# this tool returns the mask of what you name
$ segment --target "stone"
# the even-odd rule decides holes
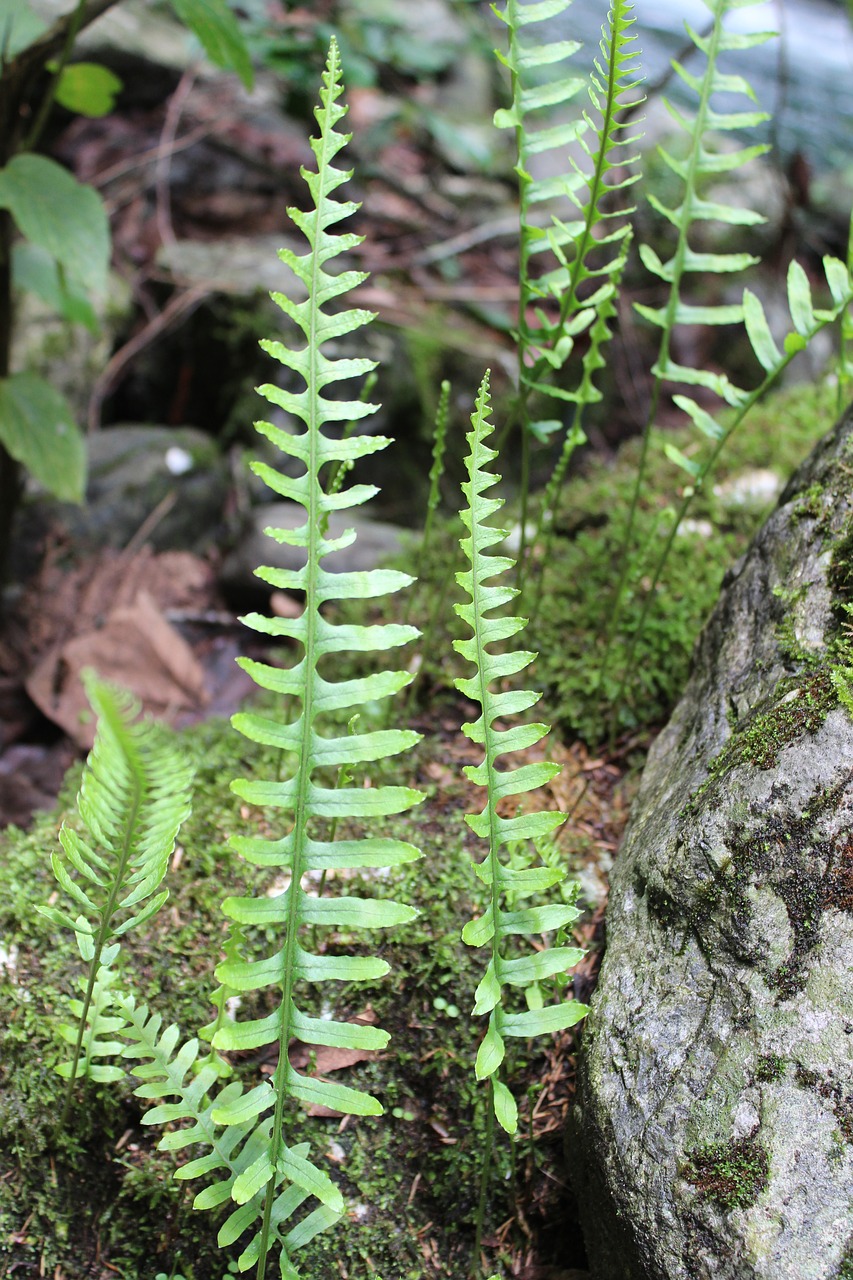
[[[255,575],[255,569],[260,565],[282,569],[298,569],[305,564],[305,553],[300,548],[278,543],[264,533],[267,527],[296,529],[305,523],[305,510],[299,503],[277,502],[253,510],[244,533],[232,553],[227,557],[222,570],[222,584],[231,591],[265,591],[269,589]],[[329,538],[339,538],[348,529],[356,529],[356,540],[348,546],[331,553],[323,561],[323,567],[333,572],[349,572],[373,569],[411,543],[412,535],[392,524],[373,519],[356,508],[330,514],[328,533]]]
[[[607,922],[607,950],[584,1036],[578,1095],[568,1137],[591,1270],[601,1280],[840,1280],[853,1266],[853,723],[853,654],[848,611],[853,598],[853,410],[799,469],[747,553],[726,576],[718,604],[699,640],[685,695],[650,752],[624,845],[615,863]]]
[[[28,500],[18,514],[12,572],[21,579],[34,567],[26,562],[49,528],[62,533],[78,554],[105,547],[124,549],[134,540],[161,550],[177,549],[203,552],[215,543],[222,522],[229,481],[227,467],[214,439],[195,428],[125,424],[106,428],[87,436],[88,474],[86,500],[83,506],[61,503],[45,495]]]

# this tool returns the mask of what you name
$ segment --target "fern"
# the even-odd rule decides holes
[[[470,601],[454,608],[473,633],[470,639],[453,641],[455,649],[476,668],[474,677],[456,679],[457,689],[482,708],[477,721],[463,725],[463,732],[485,752],[481,764],[464,768],[467,777],[487,791],[484,810],[465,819],[476,835],[488,842],[486,855],[476,872],[490,892],[489,904],[483,915],[466,925],[461,937],[470,945],[490,948],[487,970],[476,991],[473,1013],[490,1017],[487,1029],[476,1055],[476,1078],[489,1081],[489,1119],[477,1222],[476,1259],[481,1231],[492,1139],[493,1116],[509,1134],[517,1131],[517,1107],[511,1092],[499,1076],[508,1037],[530,1037],[571,1027],[587,1013],[587,1007],[575,1001],[512,1013],[505,1005],[506,987],[529,988],[574,966],[585,954],[577,948],[557,946],[514,959],[507,954],[507,946],[516,936],[562,929],[580,915],[576,907],[564,903],[515,909],[514,900],[547,891],[565,880],[565,871],[558,867],[518,865],[518,846],[544,837],[563,821],[561,814],[549,812],[520,813],[507,818],[498,813],[499,804],[544,785],[559,772],[559,765],[542,762],[499,770],[498,761],[507,753],[527,750],[543,738],[548,727],[536,722],[500,729],[495,724],[527,710],[538,701],[539,694],[522,690],[496,691],[492,686],[525,669],[535,655],[524,650],[494,652],[491,646],[501,646],[524,628],[524,618],[494,615],[518,594],[513,588],[486,582],[514,568],[512,558],[487,554],[490,548],[506,539],[507,533],[486,523],[502,506],[501,500],[483,496],[498,478],[484,469],[498,454],[485,443],[490,434],[488,372],[480,386],[469,439],[468,481],[462,486],[468,505],[460,514],[469,535],[461,544],[471,568],[456,577]],[[511,843],[515,866],[500,853]],[[512,895],[512,910],[503,904]]]
[[[787,282],[788,302],[793,327],[784,339],[782,350],[777,347],[760,301],[749,289],[744,290],[743,305],[745,324],[752,348],[764,370],[764,379],[750,394],[743,393],[736,410],[732,411],[725,425],[688,396],[676,395],[673,400],[691,419],[710,445],[702,459],[689,458],[671,445],[665,445],[666,454],[688,474],[689,482],[671,520],[667,536],[651,570],[649,584],[635,631],[628,646],[623,676],[616,698],[618,704],[659,583],[677,533],[695,495],[706,482],[728,440],[754,406],[779,379],[795,356],[805,349],[820,330],[844,316],[853,301],[853,280],[847,267],[839,260],[826,255],[823,261],[832,307],[819,309],[813,307],[809,282],[802,267],[795,260],[790,263]]]
[[[495,114],[496,126],[515,128],[518,162],[520,226],[518,354],[519,412],[522,428],[522,544],[519,559],[519,586],[524,572],[526,508],[529,468],[529,432],[542,439],[563,426],[560,421],[531,422],[529,404],[532,393],[575,403],[573,422],[565,434],[555,485],[550,486],[537,534],[554,502],[574,448],[585,440],[581,422],[584,406],[600,399],[590,374],[601,366],[600,348],[608,339],[612,301],[624,264],[630,227],[612,197],[635,181],[637,176],[614,177],[636,158],[623,150],[637,140],[619,118],[639,82],[630,28],[634,21],[632,7],[624,0],[614,0],[601,36],[602,63],[596,62],[589,82],[561,74],[533,88],[525,84],[531,72],[563,62],[581,47],[574,41],[534,44],[524,39],[525,29],[565,12],[572,0],[553,0],[525,5],[509,0],[504,12],[495,11],[509,28],[509,53],[498,57],[511,73],[512,106]],[[538,180],[531,175],[531,162],[537,154],[578,144],[591,162],[587,173],[572,158],[570,171],[556,179]],[[575,338],[591,327],[591,356],[574,391],[562,388],[553,381],[573,350]],[[570,100],[586,86],[599,126],[585,110],[575,121],[554,125],[538,123],[539,113]],[[535,207],[562,195],[578,208],[580,217],[567,223],[552,215],[550,230],[539,225]],[[543,253],[551,254],[552,267],[534,278],[534,262]],[[588,134],[596,134],[594,149],[587,140]],[[549,316],[542,304],[547,303],[557,316]]]
[[[61,849],[51,856],[52,867],[58,883],[80,911],[74,918],[63,908],[45,905],[38,908],[52,923],[73,929],[88,975],[81,983],[84,999],[71,1001],[77,1027],[62,1026],[59,1033],[73,1045],[71,1061],[58,1067],[69,1080],[68,1104],[74,1079],[84,1077],[99,1081],[118,1079],[124,1074],[118,1067],[100,1064],[95,1060],[118,1053],[122,1043],[108,1038],[120,1030],[121,1020],[112,1014],[114,970],[122,936],[150,918],[166,900],[169,891],[161,887],[179,828],[190,811],[191,770],[168,734],[152,722],[131,721],[139,709],[129,695],[103,683],[88,672],[83,681],[97,721],[95,741],[86,766],[77,803],[83,833],[64,823],[59,834]]]
[[[389,970],[385,960],[315,954],[306,947],[312,925],[370,929],[404,923],[417,913],[393,902],[351,897],[313,898],[302,885],[307,872],[394,866],[419,856],[415,847],[397,840],[376,838],[319,839],[324,824],[386,816],[405,810],[422,797],[410,788],[334,786],[335,770],[361,762],[376,761],[413,746],[419,735],[394,729],[324,736],[320,729],[324,717],[397,692],[411,679],[406,673],[382,671],[362,678],[334,682],[321,673],[321,666],[342,651],[385,651],[416,637],[412,627],[333,624],[321,611],[329,601],[369,599],[409,584],[409,576],[388,570],[331,574],[321,565],[326,554],[353,543],[354,530],[332,540],[323,534],[326,514],[365,502],[376,490],[366,484],[325,493],[319,477],[324,466],[348,463],[384,447],[389,441],[374,435],[336,439],[322,430],[326,424],[361,419],[376,407],[367,403],[324,398],[324,388],[371,371],[372,361],[327,357],[323,345],[368,323],[372,314],[358,310],[328,311],[326,306],[366,278],[359,271],[327,272],[328,261],[361,242],[354,234],[333,234],[328,229],[358,208],[332,196],[349,175],[332,163],[348,138],[335,129],[344,112],[337,45],[332,41],[317,116],[320,136],[312,141],[318,172],[304,172],[314,205],[308,213],[290,211],[310,246],[302,257],[283,249],[280,255],[309,290],[307,301],[295,303],[277,293],[272,297],[303,333],[306,345],[299,350],[278,342],[264,342],[265,350],[304,379],[305,389],[293,393],[267,384],[260,393],[305,425],[296,435],[262,422],[256,428],[304,469],[296,479],[257,462],[253,468],[275,492],[305,507],[305,523],[297,530],[267,530],[273,539],[305,549],[308,562],[299,570],[258,569],[258,575],[277,588],[305,592],[305,610],[297,620],[250,616],[244,620],[258,632],[298,642],[304,655],[288,670],[245,659],[243,665],[261,687],[299,700],[302,712],[288,724],[254,712],[234,716],[233,725],[251,740],[280,748],[293,765],[292,775],[275,781],[237,781],[233,789],[249,803],[280,809],[288,828],[279,839],[235,838],[233,844],[249,861],[287,873],[288,887],[275,897],[226,899],[222,909],[232,921],[280,937],[272,953],[260,959],[226,960],[216,969],[219,980],[235,991],[276,990],[278,1004],[267,1017],[220,1026],[212,1040],[216,1050],[241,1051],[274,1044],[279,1056],[273,1080],[212,1107],[210,1120],[233,1130],[254,1159],[223,1184],[237,1205],[228,1235],[258,1227],[239,1266],[255,1265],[262,1278],[271,1247],[280,1239],[282,1274],[295,1275],[289,1253],[343,1211],[343,1200],[334,1183],[285,1137],[284,1118],[287,1100],[318,1103],[348,1114],[377,1115],[383,1110],[377,1100],[355,1089],[301,1075],[288,1062],[289,1041],[371,1050],[383,1048],[389,1039],[383,1030],[311,1016],[297,1003],[297,984],[376,979]],[[308,1196],[320,1200],[320,1208],[283,1234],[286,1222]]]
[[[665,98],[666,107],[679,128],[691,139],[687,159],[679,160],[662,146],[657,149],[682,188],[678,205],[669,207],[650,193],[648,202],[675,228],[676,242],[672,256],[664,263],[651,245],[640,245],[640,256],[647,269],[670,286],[667,303],[658,309],[635,303],[638,313],[661,330],[658,357],[652,369],[655,380],[625,532],[619,557],[622,567],[616,591],[598,679],[603,684],[625,600],[639,499],[645,479],[649,443],[665,381],[707,388],[731,406],[740,407],[748,396],[722,373],[686,366],[675,361],[671,351],[674,332],[679,325],[701,324],[715,326],[738,324],[745,320],[742,303],[691,305],[684,297],[685,276],[698,272],[726,275],[740,272],[759,261],[748,253],[720,253],[695,250],[689,241],[696,224],[716,221],[729,226],[751,226],[765,221],[761,215],[751,210],[706,199],[700,193],[702,184],[722,174],[733,174],[747,162],[766,153],[768,145],[758,144],[735,150],[725,150],[710,140],[735,130],[750,129],[768,120],[766,112],[751,109],[722,113],[711,106],[715,94],[740,95],[755,104],[755,94],[744,76],[718,71],[719,55],[753,49],[770,39],[770,33],[743,33],[728,31],[723,24],[729,12],[754,5],[758,0],[703,0],[714,17],[709,35],[701,36],[687,23],[689,37],[705,60],[704,74],[699,78],[675,60],[672,67],[695,100],[695,111],[690,117]]]

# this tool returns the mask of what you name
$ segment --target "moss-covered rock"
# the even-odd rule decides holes
[[[700,639],[685,696],[651,751],[629,832],[615,870],[608,925],[608,950],[586,1037],[581,1101],[573,1126],[585,1157],[580,1187],[586,1210],[589,1251],[600,1275],[628,1280],[835,1280],[853,1230],[853,1064],[849,1050],[853,1023],[853,863],[850,834],[853,817],[853,725],[849,696],[853,419],[851,411],[798,472],[744,558],[727,575],[720,600]]]

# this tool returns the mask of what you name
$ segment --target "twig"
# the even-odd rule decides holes
[[[170,100],[158,146],[155,175],[156,224],[162,245],[174,244],[176,239],[171,220],[171,207],[169,178],[171,157],[173,153],[180,119],[197,77],[197,66],[191,63],[184,72]]]
[[[87,411],[87,428],[90,434],[99,428],[103,401],[117,383],[126,366],[143,350],[154,342],[179,320],[194,311],[212,292],[208,287],[195,286],[171,298],[165,308],[152,319],[132,338],[114,354],[94,384]]]

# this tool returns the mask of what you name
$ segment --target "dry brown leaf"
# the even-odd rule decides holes
[[[179,712],[196,709],[207,701],[203,671],[184,639],[166,620],[147,591],[139,591],[134,604],[118,606],[107,615],[102,626],[77,635],[43,657],[25,683],[29,695],[44,714],[66,731],[81,747],[90,748],[94,735],[94,727],[80,678],[82,670],[92,667],[100,677],[125,687],[139,699],[146,713],[170,722]]]

